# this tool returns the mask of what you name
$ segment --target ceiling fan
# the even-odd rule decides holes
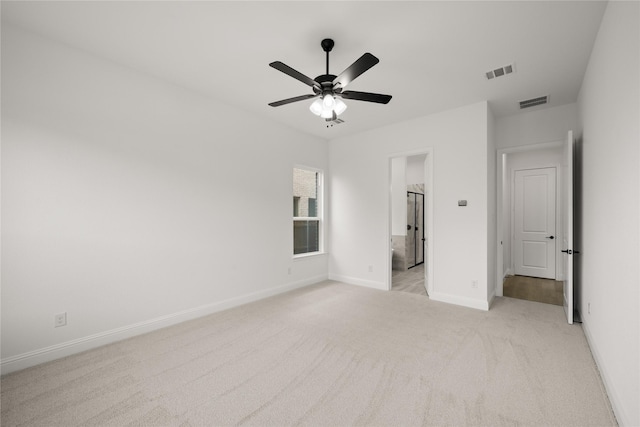
[[[327,121],[333,121],[346,109],[346,105],[341,98],[346,99],[387,104],[393,96],[374,93],[353,91],[345,91],[344,88],[352,81],[379,62],[378,58],[368,52],[364,54],[350,66],[337,76],[329,73],[329,54],[334,46],[334,41],[330,39],[323,39],[320,46],[326,53],[326,74],[320,75],[313,80],[294,69],[279,61],[271,62],[270,66],[300,81],[313,89],[313,94],[308,94],[269,103],[271,107],[276,107],[291,103],[314,98],[319,98],[311,104],[310,109],[313,113],[323,118]]]

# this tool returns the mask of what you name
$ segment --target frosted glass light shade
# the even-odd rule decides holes
[[[347,106],[341,99],[337,98],[332,95],[326,95],[322,98],[317,98],[310,106],[310,111],[314,114],[326,119],[331,119],[335,111],[336,116],[341,114],[346,110]]]
[[[335,101],[335,105],[334,110],[337,116],[341,114],[346,110],[347,106],[340,98],[336,98]]]
[[[325,95],[323,98],[322,104],[323,102],[323,107],[327,109],[333,110],[333,109],[335,105],[335,99],[333,95],[329,94]]]
[[[321,98],[317,98],[310,106],[310,111],[314,114],[318,116],[320,116],[322,112],[323,108],[323,103]]]

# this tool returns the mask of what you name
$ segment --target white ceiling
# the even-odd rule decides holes
[[[41,2],[2,2],[2,20],[108,59],[308,133],[330,139],[481,101],[488,100],[496,117],[518,112],[518,101],[544,95],[550,95],[550,107],[575,102],[606,3],[597,1],[540,1],[468,2],[402,1],[310,2],[237,1]],[[365,52],[373,53],[381,61],[349,85],[350,90],[390,94],[394,98],[386,105],[346,100],[349,107],[341,117],[346,122],[328,129],[323,120],[308,112],[309,100],[274,108],[267,106],[269,102],[312,92],[308,86],[268,66],[271,61],[279,60],[312,78],[325,73],[325,55],[320,46],[322,38],[334,38],[335,46],[330,58],[330,72],[337,75]],[[515,63],[516,73],[497,79],[487,80],[484,72],[511,63]]]

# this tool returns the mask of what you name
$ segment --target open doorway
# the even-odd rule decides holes
[[[395,155],[390,160],[390,235],[389,243],[390,261],[389,290],[404,292],[428,296],[432,266],[430,238],[431,234],[431,192],[432,186],[430,178],[431,174],[431,155],[427,152]]]
[[[499,176],[502,182],[498,186],[498,284],[497,295],[563,306],[563,281],[564,274],[561,250],[563,231],[563,195],[561,191],[564,179],[563,158],[563,142],[558,142],[501,150],[498,154]]]

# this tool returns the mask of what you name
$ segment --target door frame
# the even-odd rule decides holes
[[[387,210],[387,242],[386,249],[387,271],[387,289],[391,291],[392,285],[392,176],[392,160],[396,158],[426,155],[424,171],[425,185],[424,210],[425,244],[424,257],[427,259],[424,261],[425,269],[425,282],[427,294],[432,295],[434,288],[434,268],[433,249],[434,245],[433,232],[433,195],[434,191],[433,174],[433,149],[430,148],[399,152],[388,155],[387,198],[388,209]]]
[[[532,144],[514,147],[503,148],[496,150],[496,249],[496,296],[503,297],[503,282],[505,275],[503,249],[502,243],[504,239],[503,230],[506,221],[510,221],[503,213],[503,205],[504,197],[503,193],[505,181],[511,179],[510,175],[506,167],[506,155],[513,153],[530,152],[546,149],[560,148],[564,147],[565,141],[563,140],[549,142]],[[565,171],[561,168],[557,168],[557,180],[563,180]]]

